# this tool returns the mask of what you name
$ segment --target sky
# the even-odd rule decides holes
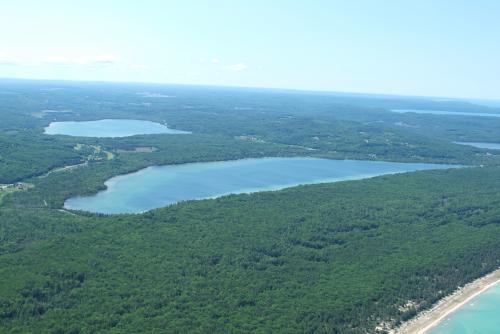
[[[470,98],[500,99],[500,0],[353,0],[349,1],[325,0],[142,0],[138,1],[126,0],[17,0],[0,2],[0,78],[18,78],[140,82],[283,88],[314,90]]]

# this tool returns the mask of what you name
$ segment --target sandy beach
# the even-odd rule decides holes
[[[500,268],[495,271],[464,286],[458,289],[452,294],[444,298],[430,309],[423,312],[413,319],[403,324],[391,333],[400,334],[423,334],[425,333],[438,324],[445,318],[475,297],[500,282]]]

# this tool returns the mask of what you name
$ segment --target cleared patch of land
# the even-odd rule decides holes
[[[30,183],[20,182],[16,182],[18,183],[8,184],[0,184],[0,203],[1,201],[3,196],[14,192],[26,190],[34,187],[34,185]]]
[[[158,150],[159,149],[155,147],[139,146],[140,147],[135,147],[131,149],[126,150],[124,149],[117,149],[116,152],[119,153],[150,153],[154,152]]]
[[[81,167],[86,166],[88,163],[88,161],[85,161],[85,162],[78,164],[65,166],[56,168],[52,170],[41,176],[39,177],[46,177],[54,173],[66,171],[75,169]]]

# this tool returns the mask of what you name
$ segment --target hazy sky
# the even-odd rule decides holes
[[[329,0],[233,0],[229,1],[151,0],[63,0],[1,0],[0,5],[0,77],[43,78],[58,79],[154,82],[291,88],[302,89],[500,99],[500,0],[364,0],[341,1]]]

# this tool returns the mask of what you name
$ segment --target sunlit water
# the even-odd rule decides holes
[[[500,143],[496,143],[478,142],[454,142],[454,143],[462,145],[466,145],[475,147],[480,148],[487,149],[500,150]]]
[[[145,134],[188,134],[189,132],[171,129],[164,125],[150,121],[126,119],[102,119],[104,120],[75,122],[76,121],[58,122],[52,122],[45,129],[45,134],[54,135],[58,134],[63,135],[86,137],[122,137]]]
[[[69,198],[65,204],[65,208],[104,213],[137,213],[187,200],[211,198],[233,193],[247,193],[268,190],[275,190],[297,185],[365,178],[385,174],[431,169],[440,169],[453,167],[448,165],[363,161],[318,159],[312,158],[263,158],[261,159],[248,159],[231,161],[160,166],[149,167],[134,173],[113,177],[106,182],[107,189],[92,196]]]
[[[464,116],[485,117],[500,117],[500,113],[488,113],[460,112],[445,111],[437,110],[433,110],[413,109],[391,109],[392,112],[403,113],[407,113],[428,114],[441,115],[460,116]]]
[[[462,307],[445,319],[436,327],[430,330],[427,334],[489,334],[500,333],[500,283],[485,291]]]

